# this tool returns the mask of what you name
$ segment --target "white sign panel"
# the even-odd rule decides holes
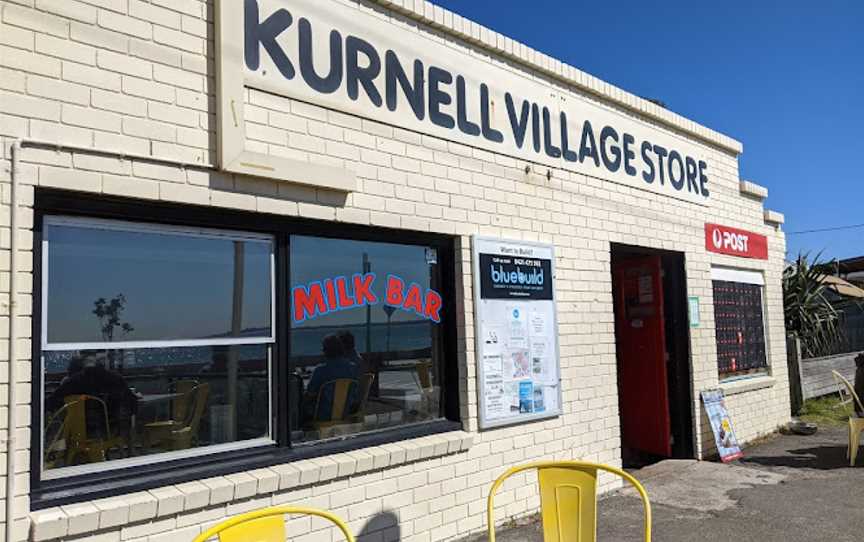
[[[560,369],[554,282],[554,248],[550,245],[505,241],[475,236],[473,240],[475,307],[477,340],[478,399],[480,406],[480,425],[482,429],[557,416],[561,413]]]
[[[222,0],[220,14],[222,27],[234,30],[219,32],[222,52],[231,51],[231,61],[222,60],[223,74],[219,83],[258,89],[484,149],[705,205],[710,201],[712,165],[708,149],[629,115],[599,104],[560,85],[505,66],[436,39],[432,35],[336,0]],[[222,117],[232,116],[234,124],[222,122],[223,128],[237,129],[237,99],[232,106],[222,99]]]

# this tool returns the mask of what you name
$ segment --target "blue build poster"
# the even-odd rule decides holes
[[[521,381],[519,384],[519,397],[520,413],[532,413],[534,410],[534,402],[533,385],[532,381]]]
[[[718,452],[722,461],[726,463],[744,457],[733,431],[730,418],[725,406],[724,396],[722,390],[705,390],[700,393],[713,431]]]

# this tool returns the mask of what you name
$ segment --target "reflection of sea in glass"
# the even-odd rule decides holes
[[[214,346],[202,346],[200,347],[172,347],[145,349],[129,349],[117,351],[115,357],[125,370],[150,370],[169,371],[173,368],[194,367],[198,368],[207,366],[212,363]],[[61,374],[66,372],[69,362],[79,351],[43,351],[44,367],[46,377],[55,374]],[[250,362],[261,359],[262,345],[254,344],[236,346],[240,362]]]
[[[358,340],[358,351],[365,351],[365,339],[367,326],[364,324],[337,326],[314,326],[308,325],[292,330],[292,355],[297,356],[316,355],[320,354],[320,347],[322,339],[328,334],[344,330],[353,334]],[[433,324],[428,321],[416,321],[414,322],[400,322],[391,324],[389,331],[389,350],[395,351],[418,350],[431,347],[431,328]],[[388,343],[388,324],[374,323],[369,328],[370,332],[372,352],[384,352]]]
[[[44,461],[47,470],[97,462],[130,459],[137,457],[268,437],[270,433],[270,410],[269,345],[205,347],[136,349],[117,351],[51,351],[43,353],[44,365],[43,386],[46,409],[44,420]],[[238,360],[236,380],[229,379],[229,363],[235,352]],[[76,440],[71,430],[76,427],[83,428],[89,444]],[[105,448],[103,453],[90,453],[92,446]],[[81,404],[80,398],[85,395],[92,398]]]

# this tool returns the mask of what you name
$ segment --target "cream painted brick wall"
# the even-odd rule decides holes
[[[554,170],[551,178],[526,172],[522,161],[259,92],[247,91],[248,148],[353,170],[358,176],[358,190],[345,197],[330,191],[217,173],[207,168],[215,161],[215,119],[212,0],[0,0],[0,293],[9,291],[9,147],[14,139],[32,138],[119,154],[131,153],[187,162],[185,167],[84,152],[27,148],[22,161],[22,269],[15,278],[20,288],[18,491],[16,500],[18,538],[152,542],[186,539],[223,517],[270,504],[299,503],[333,509],[369,540],[444,541],[482,529],[487,486],[509,465],[540,458],[582,459],[620,465],[620,446],[610,252],[612,242],[684,252],[690,295],[700,296],[702,326],[691,331],[694,437],[700,457],[712,454],[715,446],[697,393],[718,385],[710,268],[718,263],[765,272],[771,378],[755,391],[726,386],[730,413],[740,439],[746,441],[773,430],[789,418],[780,278],[785,247],[783,232],[765,223],[761,201],[740,194],[737,156],[693,139],[712,154],[712,206],[702,207],[562,170]],[[232,208],[366,225],[457,235],[459,388],[464,429],[474,437],[471,447],[460,437],[424,443],[409,441],[313,462],[303,462],[30,514],[28,491],[30,431],[30,337],[32,306],[32,210],[34,189],[41,186],[136,198]],[[470,238],[474,234],[555,243],[564,414],[556,419],[478,433]],[[747,261],[705,253],[704,222],[734,225],[769,236],[770,261]],[[538,503],[533,477],[521,474],[505,484],[497,499],[499,519],[532,513]],[[289,522],[302,541],[330,540],[321,522],[299,519]],[[8,343],[0,340],[0,399],[7,395]],[[0,301],[0,339],[8,333],[8,293]],[[584,93],[582,98],[635,117],[634,113]],[[5,404],[0,406],[0,441],[7,433]],[[431,16],[461,22],[459,17],[432,8]],[[392,23],[423,32],[397,15]],[[512,61],[492,60],[514,71]],[[618,482],[603,478],[604,490]],[[347,2],[346,9],[370,9]],[[95,525],[98,534],[82,534]]]

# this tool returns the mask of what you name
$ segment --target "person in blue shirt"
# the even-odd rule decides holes
[[[324,355],[324,362],[315,368],[306,389],[307,404],[311,406],[310,413],[313,421],[339,421],[332,419],[332,414],[335,386],[328,383],[340,379],[350,379],[354,381],[349,389],[346,407],[343,411],[346,415],[355,412],[359,399],[359,369],[357,365],[345,351],[344,345],[337,334],[326,335],[322,342],[322,351]],[[318,411],[313,412],[317,401]]]

